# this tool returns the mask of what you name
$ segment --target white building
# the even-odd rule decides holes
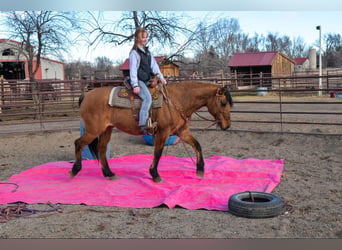
[[[21,48],[22,44],[16,41],[4,39],[0,39],[0,74],[7,80],[27,80],[29,79],[27,58]],[[34,79],[45,79],[64,80],[64,69],[65,63],[59,61],[53,60],[47,58],[41,57],[41,62],[37,72]],[[34,67],[36,63],[36,60],[33,61]]]

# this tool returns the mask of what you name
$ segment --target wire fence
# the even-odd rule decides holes
[[[229,85],[235,104],[231,111],[232,115],[232,126],[230,130],[239,131],[273,132],[280,133],[302,133],[338,135],[342,134],[342,74],[330,74],[321,77],[322,87],[319,86],[319,76],[315,75],[280,77],[272,77],[266,76],[254,77],[252,81],[245,78],[201,78],[196,80],[210,81],[220,85]],[[63,81],[51,80],[42,80],[34,83],[27,81],[6,81],[0,78],[0,134],[19,133],[26,133],[38,131],[49,131],[79,129],[79,110],[78,99],[81,94],[97,87],[122,85],[123,79],[115,80],[67,80]],[[204,107],[198,112],[200,116],[192,115],[192,129],[205,129],[209,123],[201,118],[213,119]],[[184,80],[179,78],[169,79],[169,84]]]

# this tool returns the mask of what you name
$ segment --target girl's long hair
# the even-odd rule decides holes
[[[145,29],[141,28],[139,28],[135,31],[134,38],[134,44],[132,48],[133,50],[137,50],[138,48],[138,44],[137,46],[138,40],[138,38],[144,33],[148,34],[148,33]]]

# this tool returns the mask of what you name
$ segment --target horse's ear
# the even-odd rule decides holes
[[[218,93],[220,95],[224,95],[225,94],[227,90],[226,86],[222,87],[218,90],[217,94]]]
[[[221,90],[224,89],[224,93],[226,97],[228,102],[229,102],[230,106],[233,107],[233,100],[229,91],[229,89],[228,85],[225,85],[225,86],[221,88]]]

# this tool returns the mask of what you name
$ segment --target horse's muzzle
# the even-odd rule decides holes
[[[218,121],[217,123],[221,129],[222,130],[228,130],[226,129],[230,128],[230,125],[232,124],[228,123],[224,125],[223,126],[222,122]]]
[[[223,130],[228,130],[226,129],[230,128],[230,124],[226,125],[228,126],[222,127],[220,128]]]

